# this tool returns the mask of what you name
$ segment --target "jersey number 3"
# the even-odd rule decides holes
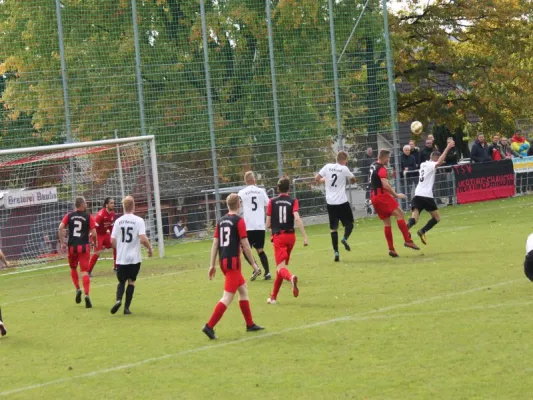
[[[221,247],[225,247],[229,246],[230,242],[230,235],[231,231],[230,227],[221,227],[220,230],[220,235],[221,241],[220,245]]]

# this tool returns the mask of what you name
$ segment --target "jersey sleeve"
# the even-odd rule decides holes
[[[384,167],[380,169],[378,173],[379,178],[383,179],[384,177],[386,180],[387,176],[387,172],[386,167],[385,169]]]
[[[116,240],[118,233],[118,225],[114,225],[111,233],[111,238],[115,238]]]
[[[270,199],[267,206],[267,216],[271,216],[272,212],[272,199]]]
[[[96,226],[95,218],[94,218],[92,214],[89,214],[89,227],[91,230],[95,228]]]
[[[355,178],[353,174],[348,167],[344,167],[346,177],[349,179]]]
[[[299,203],[298,199],[294,199],[293,207],[292,211],[294,215],[295,212],[299,212]]]
[[[241,218],[238,223],[237,225],[239,237],[241,239],[247,238],[247,233],[245,221],[243,218]]]
[[[69,222],[69,218],[70,214],[67,213],[63,218],[61,222],[64,226],[67,226]]]
[[[323,177],[324,178],[325,178],[327,173],[327,169],[325,165],[319,172],[319,175]]]
[[[139,231],[139,235],[146,235],[146,227],[144,219],[141,218],[140,221]]]
[[[215,227],[214,234],[214,238],[219,239],[219,227],[218,222]]]

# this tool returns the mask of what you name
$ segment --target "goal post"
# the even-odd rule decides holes
[[[157,245],[160,258],[164,257],[164,243],[155,140],[153,135],[146,136],[13,149],[0,150],[0,245],[8,260],[15,265],[27,265],[54,262],[65,257],[59,248],[57,228],[63,215],[74,208],[73,199],[78,196],[85,196],[89,211],[94,215],[102,207],[105,198],[110,197],[115,200],[115,210],[118,215],[122,214],[121,200],[124,194],[134,196],[136,203],[136,214],[146,218],[148,235],[152,243]]]

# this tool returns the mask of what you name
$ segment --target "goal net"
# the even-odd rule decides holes
[[[148,236],[152,242],[158,244],[160,257],[164,256],[154,136],[147,136],[124,139],[108,140],[0,151],[0,246],[9,262],[17,267],[39,264],[57,265],[67,257],[59,251],[58,227],[63,216],[74,209],[74,199],[80,195],[87,199],[88,210],[94,214],[102,208],[105,197],[115,198],[115,211],[119,217],[122,213],[121,199],[126,195],[134,196],[136,203],[136,214],[145,218]]]

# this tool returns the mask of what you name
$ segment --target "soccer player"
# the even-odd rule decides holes
[[[269,199],[264,189],[257,187],[255,175],[252,171],[245,172],[244,179],[247,187],[239,191],[238,195],[241,200],[243,214],[247,229],[247,235],[250,246],[256,249],[258,255],[265,272],[264,279],[269,281],[271,278],[269,267],[269,261],[264,251],[265,235],[265,212],[268,205]],[[257,276],[253,274],[251,280],[255,280]]]
[[[526,255],[524,263],[524,272],[528,279],[533,282],[533,234],[529,234],[526,244]]]
[[[0,334],[1,336],[5,336],[7,334],[7,330],[3,322],[2,313],[0,307]]]
[[[134,215],[135,207],[134,197],[130,196],[126,196],[122,201],[124,213],[121,217],[116,220],[111,233],[111,245],[115,249],[117,254],[116,263],[118,284],[116,294],[116,302],[111,309],[111,313],[114,314],[121,308],[124,291],[126,295],[124,310],[125,315],[131,314],[130,307],[134,293],[136,280],[141,266],[141,243],[148,251],[148,256],[151,257],[153,250],[149,240],[146,235],[145,223],[143,219]],[[128,283],[127,289],[126,282]]]
[[[241,272],[241,263],[240,252],[242,248],[249,260],[253,260],[251,248],[247,238],[246,225],[244,219],[238,216],[240,199],[237,194],[233,193],[228,196],[226,200],[229,211],[217,224],[215,231],[208,274],[210,281],[214,278],[216,270],[215,264],[218,253],[220,267],[225,277],[225,282],[223,296],[216,306],[211,317],[202,330],[211,340],[216,339],[214,328],[221,318],[232,301],[238,290],[240,300],[239,304],[246,323],[247,332],[263,330],[264,328],[254,323],[250,307],[246,282]],[[255,271],[260,270],[254,260],[252,266]]]
[[[298,297],[299,293],[298,282],[298,277],[291,274],[287,267],[289,263],[291,253],[296,240],[294,227],[295,223],[304,239],[304,246],[308,246],[308,239],[301,219],[299,215],[299,205],[298,200],[289,196],[290,180],[286,177],[282,177],[278,182],[277,188],[280,195],[269,201],[267,212],[267,228],[271,228],[272,232],[272,242],[274,247],[277,272],[272,293],[267,300],[267,304],[276,304],[278,294],[284,279],[291,282],[294,297]]]
[[[395,199],[406,199],[405,195],[400,193],[396,193],[387,180],[387,172],[386,167],[390,160],[390,150],[383,149],[379,151],[377,162],[373,163],[370,169],[370,175],[369,180],[371,188],[371,201],[377,214],[384,224],[384,231],[389,250],[390,257],[399,257],[394,247],[392,230],[391,225],[391,217],[397,218],[397,224],[403,236],[405,246],[418,251],[419,247],[412,241],[403,213]]]
[[[81,303],[82,292],[80,288],[77,269],[78,263],[82,274],[82,278],[85,296],[85,304],[86,308],[92,308],[92,304],[89,296],[90,284],[89,270],[90,252],[90,247],[89,243],[91,239],[96,247],[96,238],[95,221],[92,215],[86,211],[86,201],[84,197],[78,197],[75,201],[76,210],[65,215],[59,226],[59,240],[62,251],[67,250],[65,243],[65,228],[68,227],[68,259],[71,272],[72,281],[76,289],[76,295],[75,300],[77,304]]]
[[[426,233],[434,227],[440,220],[440,216],[437,205],[434,199],[433,192],[433,187],[435,182],[436,168],[443,164],[449,151],[455,146],[455,142],[451,140],[442,154],[436,150],[432,152],[429,160],[420,164],[419,182],[415,190],[415,196],[412,200],[412,215],[408,222],[408,228],[411,229],[418,221],[421,211],[426,210],[432,217],[422,229],[417,232],[423,244],[427,245]]]
[[[337,155],[337,161],[335,164],[331,163],[325,165],[315,177],[316,182],[324,182],[326,189],[326,198],[332,244],[334,252],[334,261],[339,263],[338,234],[337,230],[340,220],[344,227],[344,235],[341,242],[347,251],[351,249],[347,241],[352,232],[354,225],[354,219],[352,209],[346,194],[346,182],[348,178],[352,184],[356,182],[355,177],[346,165],[348,160],[348,154],[341,150]]]
[[[91,274],[102,250],[105,249],[111,249],[111,231],[113,228],[113,224],[115,220],[114,203],[114,199],[107,197],[104,201],[103,207],[97,214],[95,219],[98,245],[90,260],[89,269],[89,274]],[[113,248],[114,270],[116,270],[116,249]]]

